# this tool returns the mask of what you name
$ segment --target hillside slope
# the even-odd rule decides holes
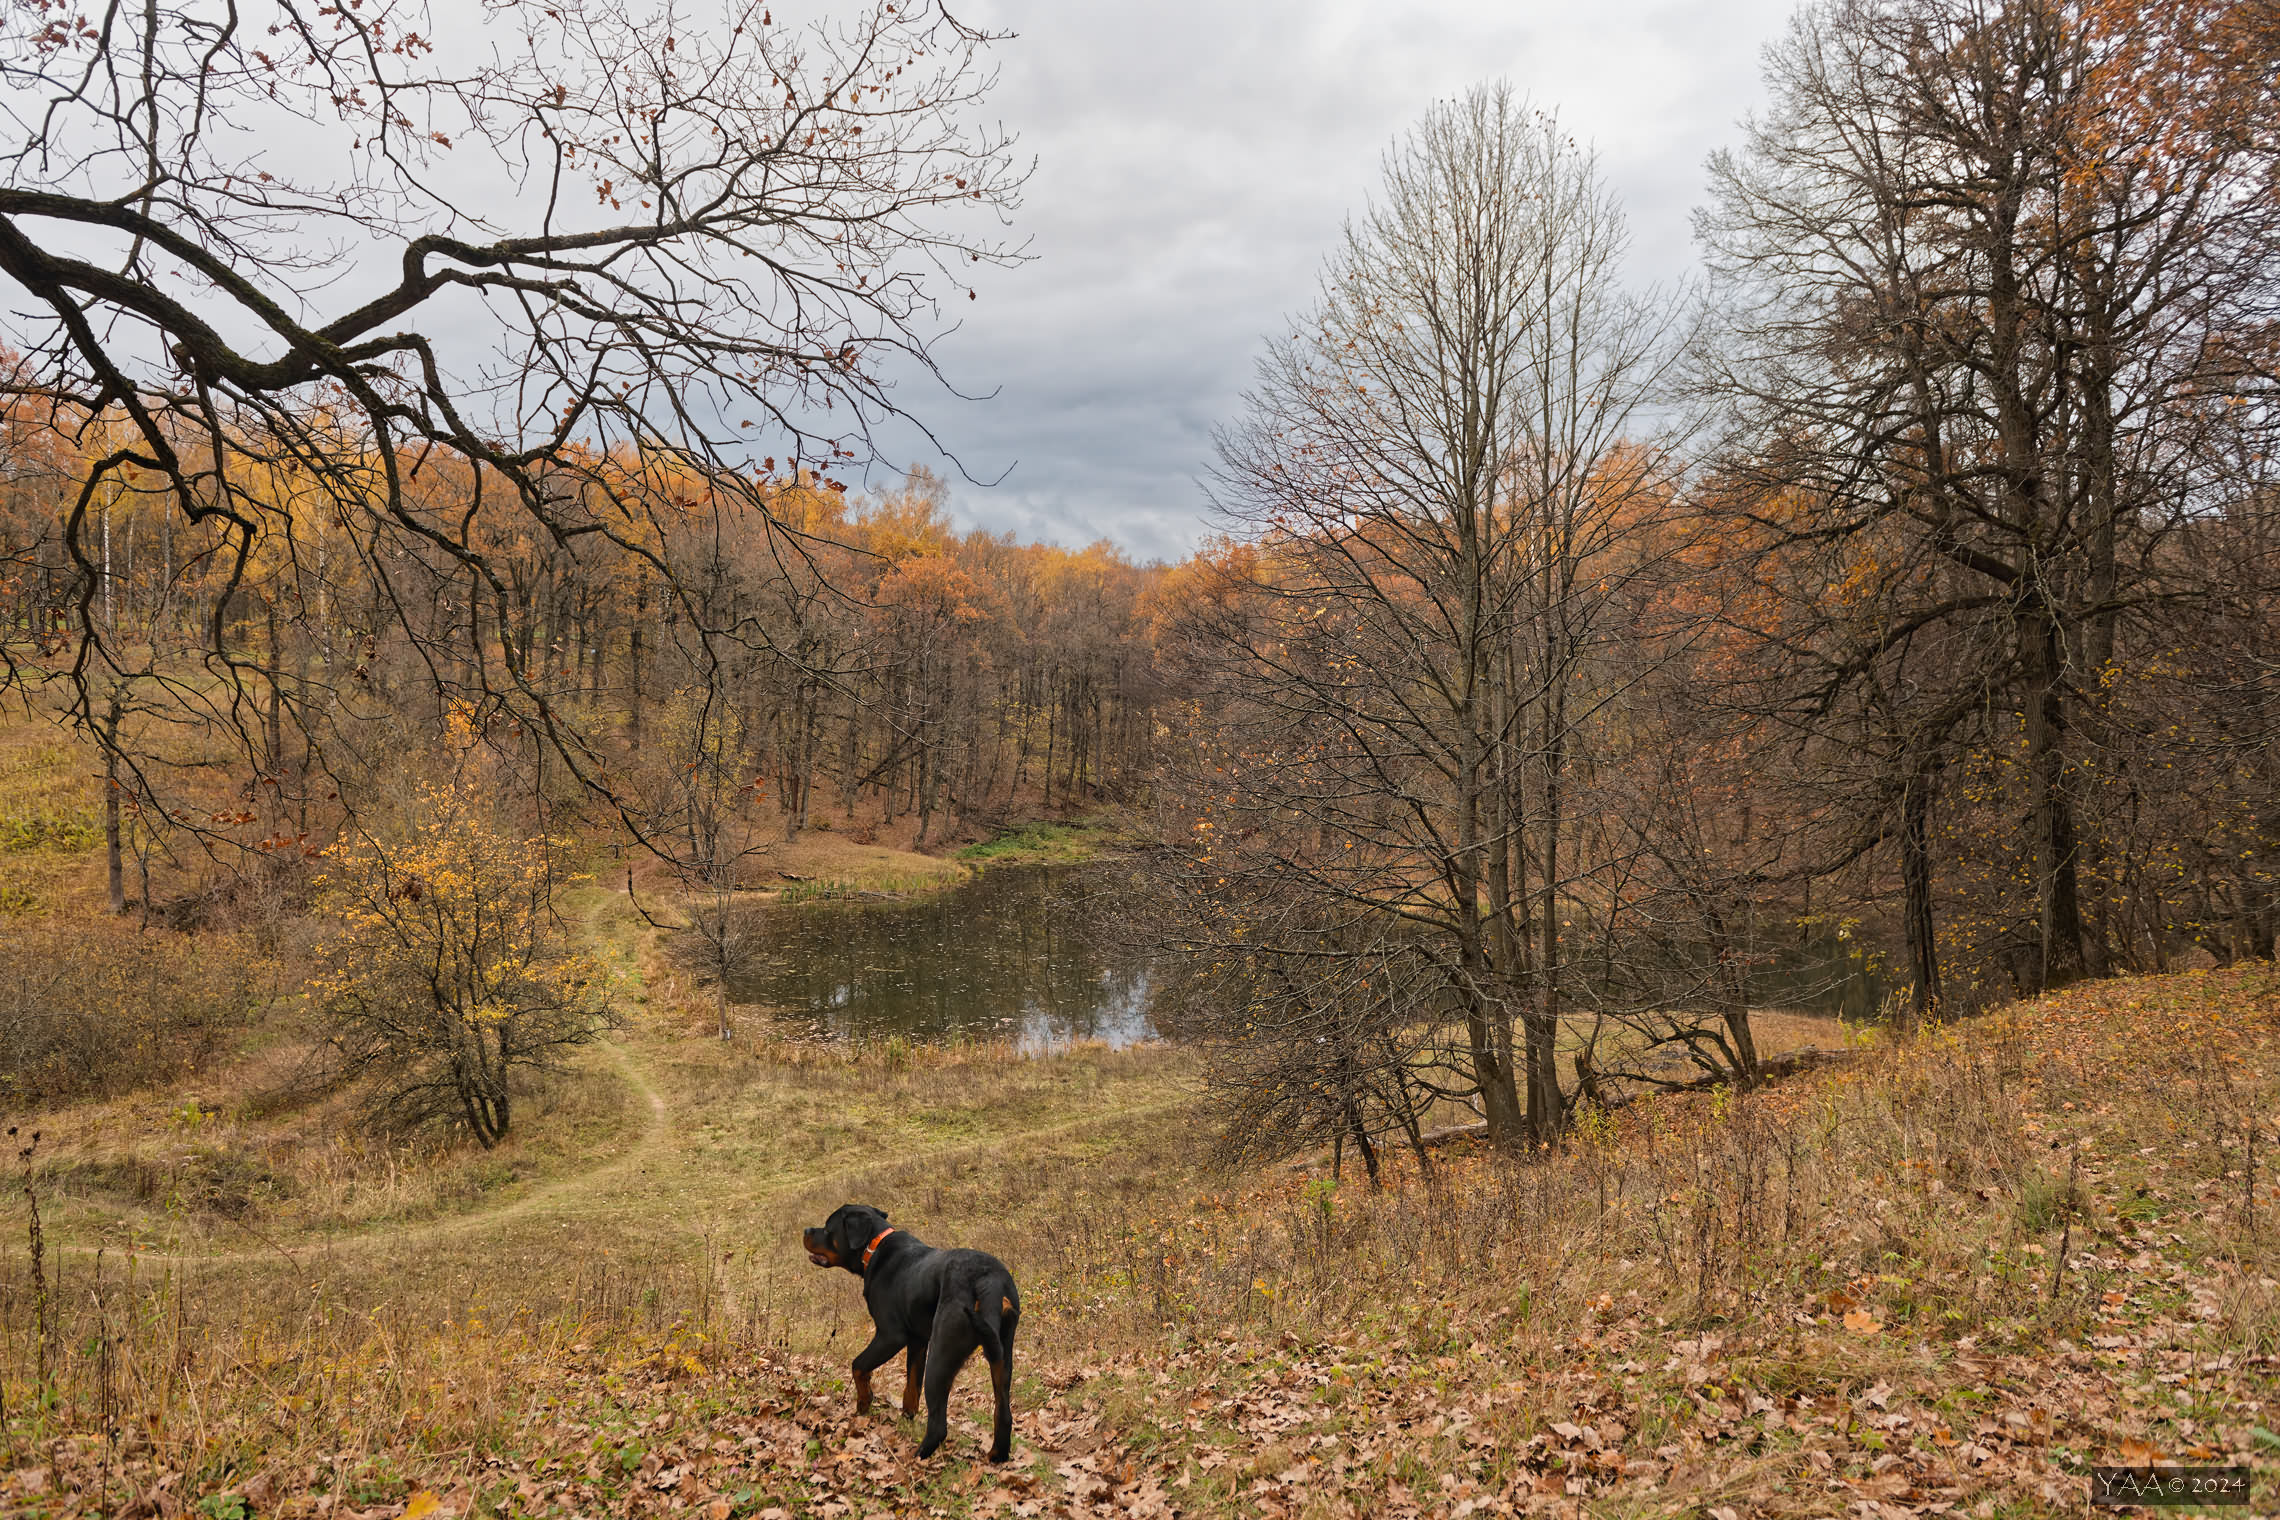
[[[2280,1085],[2273,972],[2263,968],[2081,987],[1761,1091],[1643,1105],[1522,1166],[1454,1153],[1427,1179],[1402,1166],[1385,1193],[1288,1170],[1235,1177],[1207,1171],[1181,1105],[1189,1074],[1174,1053],[1086,1053],[1014,1067],[978,1058],[723,1071],[716,1052],[658,1044],[641,1055],[670,1116],[658,1156],[514,1216],[385,1244],[289,1242],[208,1265],[119,1262],[64,1256],[55,1405],[27,1409],[23,1253],[10,1246],[4,1503],[12,1512],[245,1515],[552,1514],[1126,1514],[2077,1515],[2092,1461],[2254,1462],[2260,1511],[2280,1503],[2280,1437],[2273,1434],[2280,1214],[2266,1158]],[[986,1390],[977,1368],[960,1384],[950,1446],[926,1464],[888,1401],[856,1421],[843,1364],[864,1338],[855,1282],[805,1265],[789,1232],[847,1196],[872,1198],[924,1237],[997,1249],[1025,1285],[1015,1461],[997,1470],[978,1462]]]

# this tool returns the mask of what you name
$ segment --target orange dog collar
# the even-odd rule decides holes
[[[880,1243],[889,1235],[895,1232],[894,1227],[890,1226],[872,1238],[865,1248],[862,1259],[862,1268],[866,1272],[874,1254]]]

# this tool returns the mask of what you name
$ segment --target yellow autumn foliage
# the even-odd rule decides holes
[[[477,783],[465,773],[421,788],[403,826],[354,834],[329,850],[318,882],[317,911],[332,929],[309,989],[350,1072],[370,1082],[375,1115],[400,1123],[461,1125],[487,1147],[507,1133],[517,1072],[549,1066],[570,1048],[596,1036],[608,1018],[599,968],[557,942],[551,894],[567,880],[558,861],[560,842],[504,826]]]

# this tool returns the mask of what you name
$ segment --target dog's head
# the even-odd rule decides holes
[[[803,1246],[815,1266],[841,1267],[862,1276],[864,1249],[889,1225],[884,1211],[869,1205],[848,1203],[836,1208],[824,1224],[803,1231]]]

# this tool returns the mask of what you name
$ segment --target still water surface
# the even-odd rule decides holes
[[[766,1009],[786,1023],[832,1039],[1007,1037],[1029,1054],[1081,1040],[1100,1040],[1116,1048],[1153,1037],[1146,961],[1108,948],[1097,930],[1103,906],[1082,867],[998,866],[953,889],[906,900],[822,901],[752,909],[753,943],[729,990],[733,1001]],[[1751,1004],[1868,1020],[1894,989],[1880,974],[1878,959],[1861,943],[1825,935],[1762,955],[1752,972]]]
[[[764,1006],[786,1021],[838,1038],[1005,1036],[1032,1053],[1081,1040],[1100,1040],[1118,1048],[1154,1036],[1148,1018],[1149,981],[1144,963],[1105,949],[1089,931],[1097,911],[1080,868],[999,866],[952,890],[899,901],[825,901],[754,909],[755,946],[728,989],[734,1002]]]

